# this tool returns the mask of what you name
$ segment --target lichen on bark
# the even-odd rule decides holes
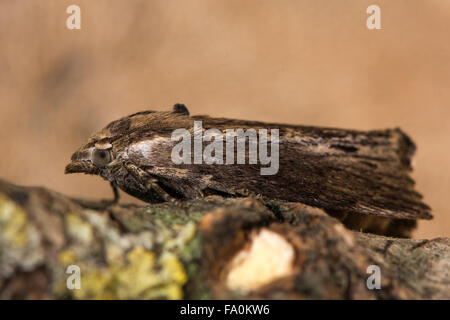
[[[177,203],[152,204],[141,206],[126,204],[104,206],[105,203],[74,199],[44,188],[22,187],[0,180],[0,298],[103,299],[258,298],[283,299],[383,299],[387,298],[450,299],[450,239],[416,240],[390,238],[351,231],[321,210],[301,204],[255,197],[239,198],[224,198],[217,196]],[[369,290],[366,285],[368,265],[380,265],[382,277],[381,290]],[[66,267],[76,264],[81,270],[80,279],[81,289],[68,289]]]

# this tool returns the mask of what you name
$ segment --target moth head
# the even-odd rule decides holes
[[[107,168],[111,164],[115,157],[114,156],[113,149],[111,143],[104,141],[99,141],[93,144],[89,144],[83,147],[78,150],[72,155],[71,162],[67,165],[65,169],[65,173],[76,173],[97,174],[103,169]]]
[[[103,129],[95,133],[89,138],[87,143],[75,152],[72,156],[71,161],[65,168],[65,173],[75,173],[98,174],[105,173],[105,169],[111,168],[116,164],[120,163],[119,159],[121,154],[125,152],[129,144],[154,135],[161,135],[162,131],[168,135],[175,129],[193,124],[189,118],[189,112],[184,104],[175,104],[171,111],[152,111],[150,110],[138,112],[111,122]]]

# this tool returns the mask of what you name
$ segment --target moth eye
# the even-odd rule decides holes
[[[92,157],[92,161],[95,166],[100,167],[104,167],[110,163],[112,159],[110,150],[100,149],[94,149]]]

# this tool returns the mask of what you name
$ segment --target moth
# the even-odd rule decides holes
[[[238,120],[205,116],[190,116],[188,109],[183,104],[176,104],[171,111],[148,111],[138,112],[110,123],[105,128],[91,136],[86,143],[73,154],[70,162],[65,169],[65,173],[81,173],[99,175],[112,184],[117,199],[117,187],[129,194],[146,202],[155,203],[175,200],[179,201],[214,195],[229,197],[257,195],[267,198],[301,203],[320,208],[330,215],[339,219],[349,228],[362,231],[395,236],[408,236],[416,224],[416,219],[431,219],[430,208],[422,201],[422,197],[414,188],[414,180],[410,177],[411,159],[415,151],[415,146],[411,139],[399,129],[363,131]],[[245,155],[245,163],[222,164],[201,162],[179,163],[173,160],[173,149],[180,142],[172,137],[176,129],[194,134],[194,124],[201,121],[203,131],[214,129],[225,136],[227,130],[269,130],[266,132],[278,132],[278,171],[271,175],[261,175],[262,164],[250,161],[250,149]],[[209,145],[210,141],[200,141],[202,146]],[[194,151],[187,156],[194,158]],[[237,144],[232,150],[237,151]]]

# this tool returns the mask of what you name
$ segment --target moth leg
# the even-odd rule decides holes
[[[114,197],[112,201],[110,202],[113,204],[117,204],[119,202],[120,196],[119,191],[115,183],[111,182],[110,181],[110,185],[113,190]]]
[[[250,190],[243,188],[242,188],[234,191],[235,195],[239,197],[248,197],[253,196],[257,198],[261,198],[261,195],[250,191]]]
[[[170,202],[176,204],[176,205],[180,203],[178,199],[175,198],[169,194],[158,185],[156,179],[151,179],[150,182],[150,188],[156,192],[165,202]]]
[[[96,210],[107,210],[112,206],[117,205],[120,197],[118,189],[114,182],[110,182],[110,186],[112,187],[114,195],[114,199],[111,200],[107,199],[102,199],[98,201],[92,201],[80,199],[73,199],[83,205],[85,207],[90,208]]]
[[[115,183],[114,182],[110,182],[110,185],[113,191],[114,197],[112,200],[101,200],[102,206],[103,206],[102,209],[108,209],[108,207],[118,204],[120,197],[120,195],[117,187]]]
[[[132,163],[129,162],[125,163],[125,167],[130,174],[140,183],[147,192],[151,190],[157,194],[161,199],[167,202],[177,202],[177,199],[176,199],[170,195],[160,187],[157,183],[157,179],[153,178],[152,176],[140,168]]]

